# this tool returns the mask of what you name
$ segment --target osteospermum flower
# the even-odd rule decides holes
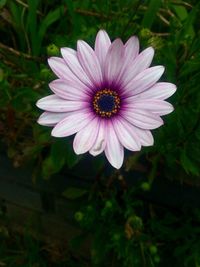
[[[76,154],[82,154],[88,152],[92,155],[96,156],[104,151],[107,158],[111,165],[118,169],[122,166],[124,155],[124,147],[129,150],[134,151],[139,151],[142,146],[149,146],[153,145],[153,138],[150,130],[160,127],[164,123],[160,116],[167,114],[173,111],[172,105],[164,100],[172,95],[176,91],[176,87],[173,83],[158,82],[164,71],[164,66],[158,66],[150,67],[154,54],[154,49],[150,47],[139,53],[139,42],[137,37],[133,36],[124,44],[120,39],[116,39],[111,43],[109,36],[104,30],[100,30],[96,37],[95,46],[94,50],[85,42],[80,39],[77,43],[77,51],[70,48],[61,48],[62,57],[51,57],[48,61],[51,68],[58,78],[50,83],[49,86],[53,94],[43,98],[37,102],[37,106],[45,111],[39,118],[38,123],[42,125],[53,126],[52,136],[59,137],[66,137],[75,134],[73,145],[74,150]]]

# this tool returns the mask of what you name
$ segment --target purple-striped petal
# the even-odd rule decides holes
[[[135,58],[138,56],[139,50],[139,42],[137,37],[133,36],[128,40],[124,46],[124,58],[123,62],[121,59],[120,67],[120,71],[118,76],[117,77],[116,84],[118,83],[122,85],[123,86],[127,78],[135,71],[137,66],[130,71],[131,67],[134,63],[135,62]]]
[[[157,83],[147,90],[135,96],[135,98],[148,99],[157,99],[164,100],[168,98],[172,95],[174,94],[177,89],[177,88],[174,84],[166,82],[159,82]]]
[[[80,63],[88,76],[94,85],[99,86],[101,86],[102,82],[102,74],[100,64],[98,59],[97,56],[94,51],[86,42],[82,41],[78,41],[77,46],[77,55]]]
[[[142,146],[152,146],[154,142],[153,136],[152,135],[150,131],[148,130],[141,129],[137,127],[133,126],[131,127],[133,127],[133,131],[137,134],[140,139],[140,142]]]
[[[152,86],[159,80],[162,75],[164,71],[164,67],[162,66],[154,66],[156,67],[152,67],[145,70],[139,74],[130,82],[124,88],[124,94],[126,94],[128,96],[132,96],[140,93],[144,91]]]
[[[53,71],[60,79],[64,79],[73,81],[77,83],[78,84],[83,85],[79,78],[75,75],[74,74],[69,68],[66,63],[62,58],[56,57],[52,57],[48,59],[48,63],[49,65]]]
[[[90,150],[94,143],[96,139],[98,133],[99,127],[99,122],[98,118],[95,118],[87,124],[87,126],[80,130],[76,135],[74,139],[73,146],[74,150],[76,154],[81,154],[85,153]]]
[[[40,109],[52,112],[64,112],[73,111],[85,108],[89,105],[85,102],[80,101],[76,101],[66,100],[61,98],[55,95],[50,95],[38,100],[38,102],[36,104]]]
[[[71,114],[66,118],[59,122],[53,129],[51,135],[57,137],[66,137],[74,134],[79,131],[83,128],[92,120],[93,120],[94,116],[89,110],[84,110],[86,111],[80,111],[74,112]]]
[[[124,56],[124,46],[121,40],[120,39],[116,39],[111,45],[107,53],[105,64],[105,68],[104,73],[105,81],[109,83],[110,85],[115,82],[116,82],[121,71],[121,68],[123,64]]]
[[[138,56],[139,50],[139,41],[137,37],[136,36],[132,36],[132,37],[128,39],[128,40],[125,44],[125,55],[124,55],[126,60],[128,61],[129,59],[133,64],[133,60]]]
[[[63,98],[69,100],[73,100],[77,101],[78,100],[85,101],[89,101],[89,93],[90,89],[84,85],[80,85],[75,82],[71,81],[64,80],[60,79],[59,79],[52,81],[49,85],[50,89],[58,96],[61,98]]]
[[[100,30],[97,35],[96,37],[95,44],[95,52],[97,56],[100,63],[101,69],[103,73],[104,69],[104,68],[106,56],[109,48],[111,44],[110,38],[109,37],[105,30]]]
[[[123,110],[122,114],[123,118],[130,122],[132,124],[140,128],[145,129],[154,129],[160,127],[162,124],[163,126],[163,121],[157,114],[153,114],[149,112],[148,111],[128,108],[127,110]]]
[[[124,71],[121,80],[122,78],[122,85],[124,86],[128,84],[130,82],[140,73],[149,67],[152,61],[154,54],[154,49],[151,47],[149,47],[139,54],[135,59],[133,63],[129,63],[129,61],[128,60],[128,65],[125,61],[126,66],[127,65]]]
[[[76,51],[69,48],[61,48],[61,53],[64,59],[64,60],[70,69],[73,73],[75,75],[86,85],[89,87],[92,87],[93,85],[92,83],[83,69],[77,57],[77,53]]]
[[[105,121],[100,119],[99,124],[98,134],[96,139],[94,143],[89,152],[90,152],[91,155],[96,156],[100,154],[104,151],[106,144],[106,123]]]
[[[169,103],[165,101],[161,100],[148,99],[138,100],[132,100],[132,98],[128,98],[126,101],[130,103],[124,106],[127,108],[131,108],[140,110],[144,110],[148,111],[148,110],[153,113],[160,115],[165,115],[170,113],[174,110],[173,106]]]
[[[40,125],[47,126],[54,126],[59,122],[70,115],[72,113],[70,112],[57,113],[51,112],[43,112],[38,119],[38,121],[37,121]]]
[[[118,138],[120,142],[123,146],[129,150],[134,151],[139,151],[141,148],[141,146],[139,138],[135,132],[131,124],[127,121],[121,118],[115,118],[117,119],[113,120],[113,125]]]
[[[114,130],[113,126],[111,122],[110,123],[108,122],[107,128],[106,145],[105,150],[105,154],[107,158],[111,165],[117,169],[118,169],[122,166],[124,157],[124,149],[120,142],[119,141],[117,136]]]

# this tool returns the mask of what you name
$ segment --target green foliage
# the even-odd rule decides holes
[[[153,23],[161,5],[162,0],[151,0],[149,3],[148,8],[144,15],[143,21],[142,22],[142,26],[145,28],[151,29],[151,27]]]
[[[85,267],[87,266],[84,261],[78,262],[70,255],[66,252],[60,253],[59,249],[54,246],[49,245],[44,242],[36,240],[27,230],[24,230],[24,235],[17,234],[4,226],[0,225],[0,262],[1,266],[17,267],[15,266],[24,267],[67,267],[65,266],[74,267]]]
[[[143,200],[136,200],[140,191],[138,188],[116,194],[116,190],[102,191],[98,189],[93,201],[83,205],[79,212],[75,212],[75,219],[81,226],[88,235],[92,235],[91,256],[92,266],[137,266],[141,267],[146,266],[150,267],[159,266],[194,267],[198,266],[200,258],[200,244],[199,237],[200,209],[195,209],[189,210],[185,208],[180,210],[177,217],[177,212],[167,207],[160,207],[150,204]],[[81,235],[72,240],[72,247],[79,248],[84,239],[89,237]]]

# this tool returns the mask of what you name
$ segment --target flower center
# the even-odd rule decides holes
[[[117,92],[113,91],[109,89],[104,89],[99,91],[95,94],[95,95],[93,99],[93,107],[95,112],[102,117],[110,117],[118,112],[118,111],[120,107],[120,98]]]

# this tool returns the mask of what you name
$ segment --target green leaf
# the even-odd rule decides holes
[[[190,12],[191,13],[188,13],[185,7],[173,5],[173,9],[174,9],[181,22],[182,26],[180,31],[177,35],[176,41],[177,43],[181,43],[183,39],[187,38],[185,37],[191,37],[189,38],[193,39],[195,35],[194,26],[193,26],[198,13],[199,5],[198,3]]]
[[[145,28],[151,29],[151,27],[155,19],[156,15],[156,14],[158,11],[161,5],[162,1],[160,0],[151,0],[148,6],[147,11],[146,11],[142,22],[142,26]]]
[[[183,21],[188,17],[188,13],[186,8],[184,6],[178,5],[173,5],[173,8],[175,12],[181,21]]]
[[[53,174],[57,172],[56,166],[55,165],[50,155],[49,157],[48,157],[43,161],[42,166],[42,175],[44,179],[49,179],[49,177]]]
[[[83,155],[76,155],[73,149],[72,144],[71,144],[65,140],[67,143],[68,144],[66,148],[66,162],[68,167],[71,168],[72,168],[81,160],[82,156]]]
[[[66,159],[66,155],[67,143],[62,140],[56,140],[56,142],[52,144],[51,149],[51,156],[53,161],[56,166],[58,166],[58,170],[59,169],[65,164]]]
[[[81,197],[87,193],[89,191],[81,188],[73,187],[69,187],[62,193],[62,197],[63,196],[71,200],[74,200]]]
[[[196,163],[197,162],[192,161],[188,156],[186,153],[185,149],[181,151],[181,155],[180,159],[182,167],[183,167],[187,174],[199,175],[199,168]]]
[[[17,92],[15,96],[12,100],[11,102],[13,107],[18,111],[27,111],[31,109],[31,103],[35,103],[38,98],[39,95],[37,91],[32,90],[32,88],[24,87],[26,88],[17,88]]]
[[[81,22],[82,21],[80,15],[75,12],[75,7],[76,1],[70,0],[64,0],[64,1],[66,4],[68,11],[71,21],[71,26],[73,27],[73,31],[75,34],[79,34],[80,32],[80,27],[84,27],[83,26]],[[89,29],[90,28],[87,28],[87,32]],[[78,3],[77,3],[78,5],[80,4]],[[84,2],[83,0],[82,2]],[[78,7],[79,9],[79,6]]]
[[[56,142],[52,144],[50,154],[44,161],[42,167],[42,171],[44,178],[48,178],[52,175],[60,171],[64,165],[66,161],[66,156],[65,152],[66,144],[61,140],[57,140]]]
[[[28,0],[28,5],[29,7],[28,12],[27,25],[27,30],[30,34],[31,43],[32,47],[32,54],[34,55],[38,55],[39,53],[38,41],[37,30],[37,9],[39,2],[39,0]]]
[[[38,33],[38,37],[37,41],[38,45],[38,51],[36,52],[39,52],[42,42],[43,39],[46,33],[46,32],[50,25],[51,25],[62,17],[64,12],[64,8],[65,7],[61,6],[52,11],[50,11],[42,21],[39,28]]]
[[[26,41],[24,37],[24,33],[22,23],[22,8],[19,4],[18,6],[14,1],[8,1],[9,9],[11,13],[12,19],[11,17],[13,27],[19,40],[20,44],[20,48],[23,52],[25,49],[26,45]]]
[[[49,177],[54,174],[59,172],[63,167],[66,163],[69,168],[71,168],[76,165],[81,158],[81,157],[76,155],[73,150],[71,144],[69,144],[68,140],[62,139],[56,139],[56,140],[51,146],[51,148],[49,156],[44,160],[42,168],[42,172],[44,176],[48,178]]]
[[[4,7],[7,1],[8,0],[0,0],[0,9]]]

